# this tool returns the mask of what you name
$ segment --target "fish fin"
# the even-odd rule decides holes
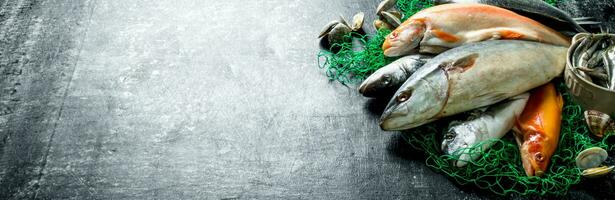
[[[520,121],[518,116],[515,116],[514,123],[512,130],[515,140],[519,146],[521,146],[523,142],[523,134],[522,125]]]
[[[525,35],[516,31],[512,30],[500,30],[499,33],[501,39],[507,39],[516,40],[521,39],[525,37]]]
[[[479,56],[476,52],[472,54],[468,55],[453,61],[448,62],[444,62],[440,67],[446,71],[458,71],[462,73],[468,70],[472,67],[473,67],[476,61],[476,60]]]
[[[494,40],[507,39],[516,40],[520,39],[541,41],[539,38],[531,34],[531,32],[522,29],[506,28],[491,28],[489,29],[485,29],[466,33],[465,37],[468,43],[485,41],[490,40]]]
[[[434,36],[442,40],[443,41],[450,43],[455,43],[461,40],[460,39],[460,38],[453,34],[439,29],[432,29],[431,32]]]

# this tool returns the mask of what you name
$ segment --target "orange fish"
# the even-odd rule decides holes
[[[431,7],[419,12],[408,19],[387,36],[382,47],[385,55],[390,57],[408,55],[416,52],[437,54],[452,48],[460,46],[468,43],[501,39],[528,40],[562,46],[570,46],[570,40],[558,32],[538,22],[505,9],[489,5],[469,3],[471,4],[448,4]]]
[[[560,135],[560,131],[563,102],[561,95],[557,92],[553,83],[549,83],[531,91],[531,95],[523,112],[519,117],[517,121],[517,125],[513,128],[516,140],[520,149],[521,158],[525,172],[529,176],[542,176],[546,172],[551,157],[554,153],[557,147]]]

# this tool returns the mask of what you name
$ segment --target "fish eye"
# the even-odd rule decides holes
[[[453,131],[449,131],[449,133],[448,131],[446,135],[445,133],[444,139],[449,140],[451,140],[455,138],[456,134],[457,133]]]
[[[406,101],[410,98],[411,94],[405,93],[407,92],[403,92],[397,96],[396,100],[401,103],[401,102],[405,102]]]
[[[542,153],[539,152],[535,154],[535,160],[539,162],[543,162],[544,161],[544,157]]]
[[[396,31],[393,31],[390,35],[390,39],[394,39],[398,37],[399,35],[400,34]]]

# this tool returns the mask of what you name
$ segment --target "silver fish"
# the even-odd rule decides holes
[[[589,32],[582,27],[568,14],[562,10],[548,4],[542,0],[435,0],[435,5],[450,3],[480,3],[499,7],[507,9],[537,21],[547,26],[559,31],[576,33],[585,32]]]
[[[562,73],[565,65],[567,48],[558,46],[526,41],[488,41],[466,45],[445,52],[435,57],[429,61],[406,81],[396,93],[388,105],[380,120],[380,125],[383,130],[402,130],[414,128],[442,118],[493,104],[525,92],[548,82]]]
[[[466,166],[468,162],[476,159],[485,151],[493,145],[489,140],[502,138],[507,133],[511,130],[517,117],[522,113],[529,98],[529,93],[525,93],[489,107],[477,117],[460,123],[456,121],[451,123],[442,143],[441,147],[443,152],[448,155],[459,155],[458,160],[454,162],[454,166],[461,167]],[[481,147],[471,151],[467,149],[480,143],[484,143]]]
[[[615,45],[608,48],[603,55],[604,55],[604,65],[609,79],[608,82],[608,88],[611,90],[615,90]]]
[[[389,95],[396,91],[410,76],[427,62],[432,56],[417,54],[403,57],[386,66],[381,68],[368,77],[359,87],[359,92],[366,97],[377,97],[385,95]]]

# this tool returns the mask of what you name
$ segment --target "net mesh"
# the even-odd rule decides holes
[[[324,50],[318,54],[318,59],[320,68],[324,69],[328,78],[339,82],[343,84],[355,83],[364,79],[378,69],[394,61],[396,58],[386,58],[381,48],[386,36],[392,31],[385,29],[381,29],[372,35],[362,35],[355,33],[351,33],[345,36],[347,38],[343,41],[354,41],[352,42],[346,42],[339,44],[334,44],[329,48],[334,49],[340,49],[335,53]],[[397,7],[404,13],[405,19],[418,11],[433,5],[431,1],[419,0],[397,0]],[[359,42],[364,48],[356,49],[354,43]]]
[[[581,181],[580,171],[575,164],[575,157],[581,151],[590,147],[601,147],[609,151],[615,150],[615,146],[612,142],[615,136],[609,136],[601,140],[593,139],[584,121],[583,111],[581,107],[573,102],[571,97],[563,83],[559,83],[558,88],[565,100],[561,133],[558,149],[552,157],[548,171],[542,178],[526,176],[522,166],[518,147],[512,138],[485,141],[467,149],[461,149],[452,155],[443,155],[439,150],[443,127],[448,127],[449,121],[443,120],[404,132],[401,135],[416,149],[425,153],[427,165],[436,171],[445,174],[458,183],[463,185],[472,184],[479,188],[501,195],[565,195],[570,187]],[[327,78],[344,84],[355,83],[362,80],[378,69],[397,59],[385,57],[381,48],[382,43],[391,30],[381,29],[372,35],[364,36],[354,33],[345,36],[354,39],[355,46],[352,41],[334,45],[339,51],[335,53],[323,50],[318,54],[319,66],[326,71]],[[433,5],[431,1],[425,0],[397,0],[397,6],[407,17],[423,9]],[[464,151],[469,154],[480,152],[482,156],[461,168],[452,165]],[[494,143],[489,149],[483,150],[483,143]],[[555,4],[559,0],[547,0],[548,3]],[[355,48],[357,41],[363,48],[359,49]]]
[[[461,149],[452,155],[442,155],[439,150],[441,134],[445,131],[442,127],[448,127],[446,120],[414,129],[403,133],[404,138],[416,149],[425,152],[427,165],[437,171],[447,175],[461,185],[473,184],[482,189],[488,190],[496,194],[505,195],[513,194],[526,195],[564,195],[572,185],[579,183],[581,179],[580,171],[575,164],[576,155],[581,151],[590,147],[601,147],[610,151],[614,147],[607,137],[599,141],[592,138],[584,120],[583,111],[581,107],[573,102],[564,84],[560,84],[558,88],[563,95],[565,102],[560,140],[558,148],[551,160],[548,171],[543,177],[528,177],[523,170],[518,146],[512,138],[507,138],[487,141],[468,148],[465,153],[472,154],[476,152],[481,152],[482,156],[476,160],[472,161],[465,167],[460,168],[450,164],[458,159],[465,149]],[[492,147],[483,152],[482,146],[485,142],[493,143]]]

